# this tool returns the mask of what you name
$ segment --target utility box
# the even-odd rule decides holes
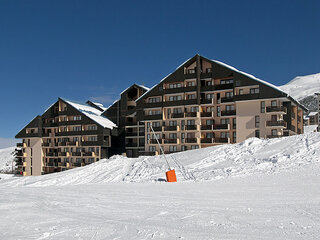
[[[176,174],[174,168],[173,170],[167,171],[166,174],[167,182],[177,182]]]

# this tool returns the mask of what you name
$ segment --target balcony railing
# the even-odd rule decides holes
[[[197,112],[186,112],[185,115],[186,119],[188,117],[197,117]]]
[[[184,113],[172,113],[170,116],[170,118],[184,118]]]
[[[221,103],[232,102],[234,101],[233,97],[225,97],[221,98]]]
[[[154,115],[144,115],[144,120],[158,120],[162,119],[163,115],[161,114],[156,114]]]
[[[201,112],[201,117],[212,117],[212,112]]]
[[[213,129],[213,125],[201,125],[201,130],[212,130]]]
[[[229,143],[229,138],[215,138],[215,143]]]
[[[230,110],[228,111],[221,111],[221,116],[229,116],[236,115],[236,111],[234,110]]]
[[[266,107],[266,112],[281,112],[286,113],[287,111],[286,107],[282,106],[269,106],[271,107]]]
[[[261,95],[257,94],[244,94],[242,95],[234,95],[234,101],[238,101],[247,100],[259,99],[259,96]]]
[[[138,132],[126,132],[125,134],[127,137],[134,136],[138,136]]]
[[[213,126],[213,130],[224,130],[229,129],[229,124],[214,124]]]
[[[126,143],[126,147],[138,147],[138,143]]]
[[[266,122],[266,126],[270,127],[274,127],[279,126],[286,127],[287,125],[285,121],[281,120],[277,121],[268,121]]]
[[[164,139],[164,144],[177,144],[178,140],[176,139]]]
[[[214,85],[215,90],[219,90],[232,89],[234,85],[233,83],[229,84],[226,84]]]
[[[195,125],[186,125],[185,128],[185,130],[197,130],[197,126]]]
[[[213,99],[201,99],[200,103],[201,101],[201,104],[212,104],[213,103]]]
[[[197,138],[185,138],[185,142],[188,143],[197,143]]]
[[[150,139],[149,142],[149,144],[157,144],[158,143],[156,139]],[[162,139],[158,139],[159,143],[161,144],[162,143]]]
[[[161,132],[162,131],[162,127],[152,127],[154,132]],[[150,126],[149,131],[152,131]]]
[[[177,131],[177,126],[165,126],[164,129],[164,131]]]
[[[201,143],[213,143],[213,138],[201,138]]]

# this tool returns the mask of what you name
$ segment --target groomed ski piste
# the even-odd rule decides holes
[[[302,135],[266,140],[252,138],[238,144],[218,146],[166,155],[170,165],[177,173],[178,183],[165,183],[165,173],[168,169],[163,155],[135,158],[117,156],[83,167],[63,172],[36,177],[16,177],[5,174],[0,174],[0,239],[319,239],[320,223],[320,137],[320,133],[307,133]]]

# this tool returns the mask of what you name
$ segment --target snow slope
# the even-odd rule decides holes
[[[280,90],[281,89],[289,94],[289,95],[298,100],[301,100],[306,97],[314,95],[314,93],[319,92],[320,92],[320,73],[304,76],[298,76],[286,84],[282,86],[280,86]]]
[[[163,183],[166,166],[163,157],[144,157],[133,159],[118,156],[83,167],[64,172],[35,177],[12,177],[0,175],[0,239],[8,240],[23,239],[181,239],[244,239],[248,240],[265,239],[319,239],[320,225],[320,187],[320,133],[310,133],[301,135],[277,139],[262,140],[253,138],[238,144],[220,146],[167,155],[170,164],[177,170],[178,183]]]
[[[202,182],[215,180],[223,178],[238,176],[242,177],[255,174],[280,172],[281,171],[292,171],[306,165],[320,161],[320,133],[308,133],[294,136],[276,139],[263,139],[252,138],[238,144],[225,145],[167,155],[168,160],[171,166],[175,168],[179,182],[190,181]],[[128,158],[120,156],[115,156],[111,158],[102,160],[94,164],[64,172],[35,177],[13,178],[1,182],[2,185],[13,186],[55,186],[104,183],[109,182],[149,182],[164,181],[167,167],[163,156],[146,156],[138,158]]]
[[[12,170],[12,164],[14,160],[15,157],[14,156],[12,153],[14,152],[15,148],[16,147],[12,147],[8,148],[0,149],[0,172],[11,172]]]

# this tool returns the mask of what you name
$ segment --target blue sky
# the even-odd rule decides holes
[[[0,106],[2,110],[0,120],[0,138],[11,138],[36,115],[40,114],[60,96],[80,101],[91,99],[102,102],[107,105],[114,101],[122,90],[136,82],[151,87],[187,59],[198,53],[209,58],[222,61],[277,85],[283,85],[297,75],[306,75],[320,72],[320,13],[320,1],[169,1],[27,1],[1,0],[0,5]]]

